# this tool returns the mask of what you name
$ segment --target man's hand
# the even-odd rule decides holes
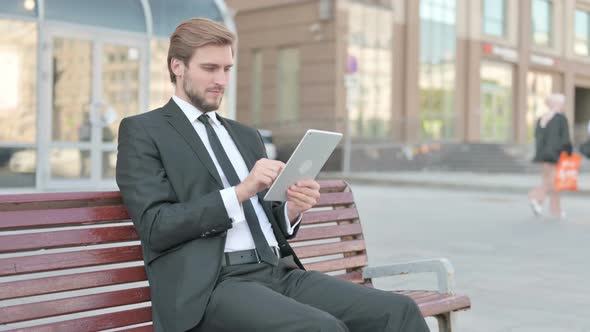
[[[258,160],[247,177],[239,184],[235,188],[235,189],[239,202],[243,202],[257,194],[259,192],[270,187],[278,175],[284,167],[284,163],[277,160],[263,159],[265,158]]]
[[[295,222],[300,214],[312,208],[317,202],[319,200],[320,194],[319,190],[320,186],[315,180],[302,180],[288,188],[287,194],[287,213],[290,221]]]

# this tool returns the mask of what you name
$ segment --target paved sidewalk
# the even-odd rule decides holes
[[[358,182],[372,184],[385,184],[397,186],[429,187],[451,189],[477,190],[507,192],[526,193],[533,187],[540,183],[540,175],[534,174],[507,174],[485,173],[451,172],[429,171],[419,172],[352,172],[348,174],[340,172],[325,172],[321,173],[318,179],[344,179],[351,182]],[[590,174],[580,174],[578,185],[579,189],[577,192],[567,192],[568,195],[586,195],[590,196]]]

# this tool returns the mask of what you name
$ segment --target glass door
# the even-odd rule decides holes
[[[510,115],[511,115],[509,111],[511,106],[510,95],[505,91],[494,86],[484,85],[483,84],[481,94],[482,101],[481,114],[481,135],[480,137],[482,141],[503,143],[508,140]]]
[[[511,65],[497,62],[487,61],[482,61],[480,75],[481,73],[480,100],[480,138],[482,142],[501,143],[505,143],[509,141],[511,137],[513,116],[512,108],[513,108],[512,88],[513,82],[513,71]]]
[[[115,188],[116,143],[119,123],[123,117],[139,113],[144,107],[141,96],[145,79],[141,79],[146,55],[145,47],[140,40],[111,38],[89,33],[65,31],[56,29],[48,32],[44,37],[43,58],[46,62],[48,73],[45,86],[47,101],[44,106],[45,120],[39,122],[47,128],[41,129],[45,147],[41,158],[44,169],[42,173],[42,189],[70,189],[89,190],[103,188]]]
[[[125,117],[136,114],[140,112],[140,83],[139,79],[140,67],[140,48],[136,46],[104,42],[100,50],[101,61],[100,72],[100,98],[95,106],[95,128],[98,144],[97,158],[100,159],[97,166],[98,178],[102,180],[114,180],[116,159],[118,131],[120,121]]]

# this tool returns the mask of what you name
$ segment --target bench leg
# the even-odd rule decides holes
[[[452,313],[447,313],[436,316],[438,322],[439,332],[451,332],[453,331],[452,327],[454,318]]]

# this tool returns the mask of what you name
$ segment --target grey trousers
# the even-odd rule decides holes
[[[301,331],[309,332],[318,331],[365,331],[369,332],[390,331],[420,332],[429,330],[415,302],[407,297],[358,285],[316,272],[307,272],[297,268],[291,257],[281,258],[277,267],[264,264],[248,264],[223,267],[217,285],[213,291],[202,321],[192,331],[206,332],[225,331],[250,331],[255,332],[278,331],[282,332]]]

